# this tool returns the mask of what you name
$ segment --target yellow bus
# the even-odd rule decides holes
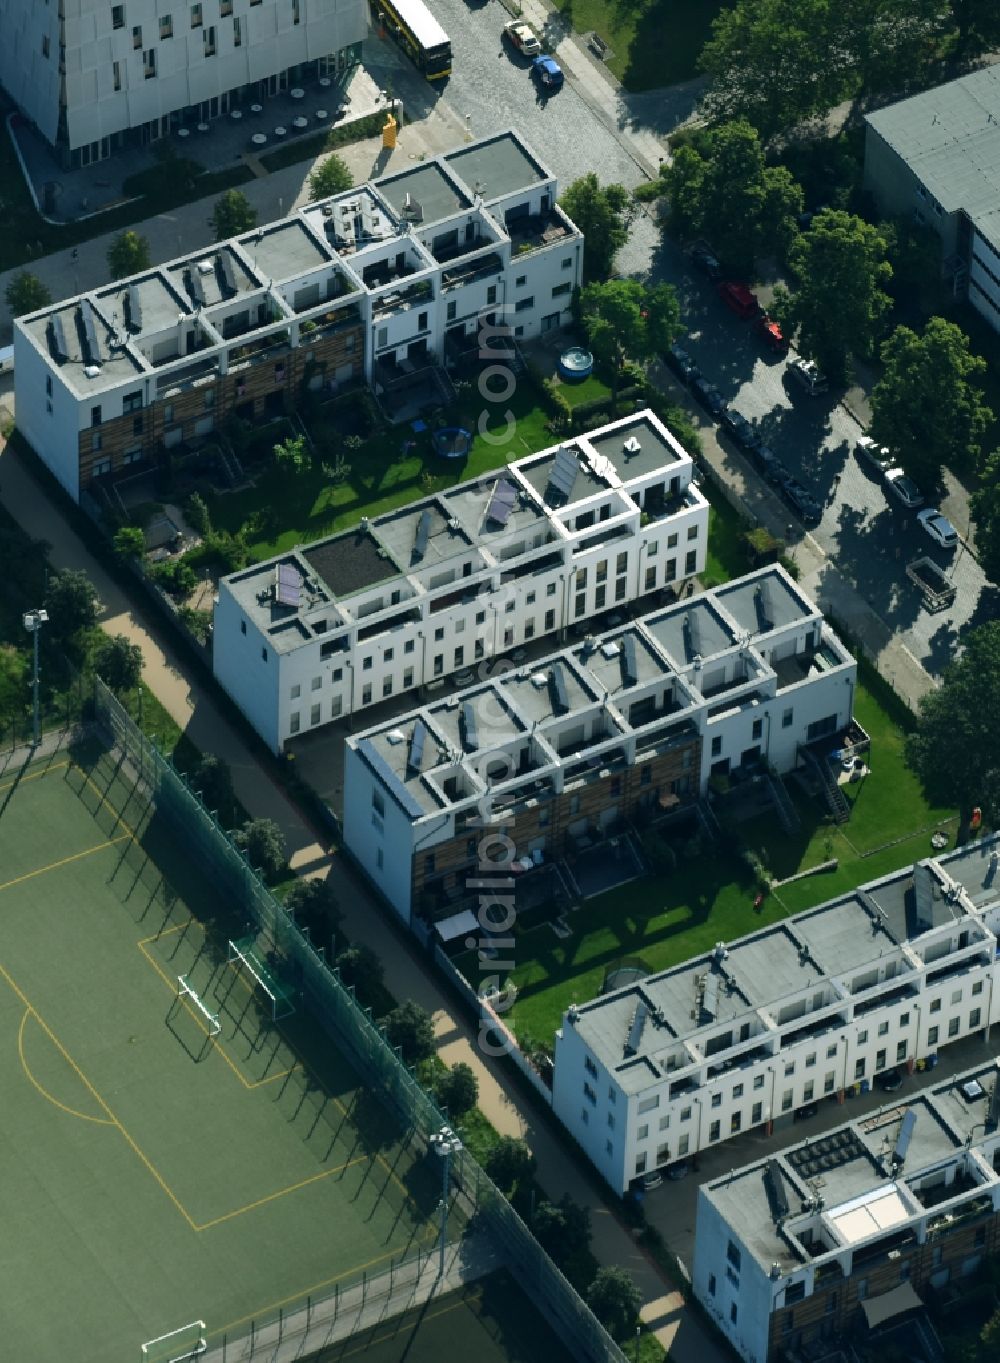
[[[450,40],[446,32],[430,12],[423,0],[371,0],[373,23],[389,33],[410,57],[429,81],[442,80],[450,74],[452,57]]]

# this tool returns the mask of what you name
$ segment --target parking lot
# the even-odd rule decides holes
[[[643,1206],[648,1221],[657,1228],[669,1248],[690,1271],[692,1259],[699,1187],[743,1166],[824,1133],[845,1122],[855,1120],[883,1106],[906,1101],[908,1096],[939,1084],[989,1058],[993,1049],[980,1037],[970,1037],[940,1050],[937,1067],[905,1077],[901,1088],[890,1095],[876,1089],[838,1104],[835,1098],[821,1099],[815,1115],[798,1120],[788,1116],[776,1120],[770,1137],[761,1127],[699,1152],[698,1168],[679,1181],[665,1180],[661,1186],[643,1195]]]

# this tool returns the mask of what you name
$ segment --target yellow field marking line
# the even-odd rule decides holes
[[[197,1229],[196,1224],[162,1176],[134,1140],[107,1103],[83,1072],[38,1011],[30,1001],[4,966],[0,964],[0,974],[23,1005],[34,1017],[49,1039],[106,1115],[110,1124],[115,1126],[133,1151],[193,1230]]]
[[[375,1338],[375,1327],[373,1327],[365,1344],[358,1345],[348,1351],[339,1351],[337,1355],[338,1360],[354,1356],[360,1353],[367,1352],[372,1345],[380,1343],[389,1338],[399,1329],[398,1316],[394,1327],[390,1334],[384,1334],[379,1338]],[[462,1299],[442,1306],[436,1311],[423,1310],[420,1314],[420,1325],[459,1309],[467,1304],[466,1299]]]
[[[23,1015],[18,1032],[18,1052],[24,1074],[39,1093],[57,1108],[69,1115],[86,1121],[101,1125],[114,1125],[108,1117],[98,1117],[80,1112],[63,1103],[46,1090],[33,1075],[28,1065],[24,1052],[24,1036],[25,1026],[29,1018],[35,1016],[32,1009],[28,1008]]]
[[[254,1312],[232,1321],[223,1326],[208,1331],[208,1336],[213,1337],[224,1334],[231,1330],[252,1320],[267,1316],[295,1302],[301,1302],[307,1297],[333,1285],[347,1277],[353,1277],[393,1256],[396,1250],[391,1250],[368,1261],[301,1290],[278,1301],[270,1303]],[[437,1238],[437,1230],[433,1227],[427,1227],[427,1233],[421,1238],[429,1241]]]
[[[130,838],[132,834],[124,833],[94,846],[56,861],[47,865],[23,874],[8,881],[0,884],[0,892],[49,872],[55,870],[106,849]]]
[[[66,760],[40,771],[27,775],[15,778],[5,783],[0,783],[0,794],[18,785],[22,785],[26,782],[39,779],[61,769],[65,769],[70,766],[70,762]]]
[[[237,1217],[307,1186],[342,1172],[356,1165],[367,1161],[368,1156],[358,1156],[353,1159],[335,1168],[324,1170],[258,1199],[239,1208],[217,1217],[196,1227],[199,1232],[206,1230]]]
[[[137,833],[125,819],[122,815],[118,813],[99,789],[88,773],[84,772],[84,779],[97,796],[101,804],[126,831],[132,839],[137,839]]]
[[[263,1079],[255,1081],[248,1080],[217,1037],[212,1037],[204,1019],[186,997],[183,1005],[188,1014],[197,1024],[246,1090],[252,1090],[265,1086],[285,1077],[302,1066],[297,1063],[288,1069],[278,1072]],[[141,940],[137,944],[144,957],[176,997],[177,993],[176,978],[171,978],[150,953],[147,949],[147,944],[185,928],[189,924],[185,923]]]

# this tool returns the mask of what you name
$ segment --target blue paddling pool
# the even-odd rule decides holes
[[[569,382],[581,381],[591,375],[594,363],[592,353],[578,346],[569,348],[561,354],[558,366],[560,377]]]
[[[447,427],[432,432],[432,439],[436,453],[443,458],[463,459],[468,455],[473,439],[472,433],[462,428]]]

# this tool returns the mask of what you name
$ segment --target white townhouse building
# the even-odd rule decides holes
[[[386,901],[406,923],[456,921],[481,899],[480,843],[484,826],[513,845],[518,863],[517,893],[529,894],[532,873],[627,830],[630,822],[700,799],[711,777],[769,765],[784,773],[798,764],[802,745],[831,740],[850,726],[857,664],[781,566],[773,565],[694,598],[687,598],[574,643],[547,657],[493,672],[467,687],[345,740],[343,831],[346,847]],[[633,1177],[637,1159],[626,1094],[654,1081],[653,1065],[615,1066],[599,1041],[607,1030],[619,1061],[639,994],[594,1004],[594,1029],[584,1008],[557,1052],[557,1111],[618,1190]],[[608,1155],[597,1123],[591,1128],[584,1086],[597,1090],[601,1075],[601,1100],[620,1091],[618,1150]],[[607,542],[587,569],[586,593],[605,567],[608,585],[614,580],[616,542]],[[657,547],[646,552],[640,572],[664,578],[664,533],[671,521],[656,528]],[[559,597],[558,576],[552,597],[537,591],[532,611]],[[595,609],[587,595],[571,615],[585,617]],[[498,629],[519,618],[500,607]],[[654,1027],[649,1024],[642,1049],[654,1046]],[[565,585],[571,601],[579,576]],[[691,518],[700,540],[704,521]]]
[[[216,677],[263,739],[277,753],[290,738],[508,652],[530,641],[695,575],[705,566],[709,505],[692,480],[692,459],[654,414],[645,411],[472,480],[220,580],[214,618],[213,664]]]
[[[227,113],[231,108],[290,87],[311,76],[331,76],[358,62],[368,27],[367,0],[144,0],[0,0],[0,83],[45,139],[58,150],[67,166],[85,166],[104,158],[128,141],[144,145],[158,140],[183,122],[200,123]]]
[[[553,1109],[608,1183],[621,1195],[633,1180],[751,1128],[772,1129],[804,1105],[826,1098],[841,1102],[854,1085],[864,1090],[882,1070],[928,1062],[949,1042],[987,1030],[1000,1014],[998,840],[918,863],[786,920],[567,1011],[556,1037]]]
[[[386,407],[417,385],[437,384],[446,392],[445,365],[479,351],[484,334],[490,353],[568,321],[573,291],[582,277],[583,237],[556,204],[558,183],[516,133],[509,130],[296,211],[277,221],[20,318],[14,324],[15,382],[19,429],[75,501],[90,484],[137,472],[211,440],[230,417],[255,425],[296,407],[304,391],[332,394],[365,378]]]
[[[943,1357],[924,1310],[935,1294],[952,1294],[960,1307],[961,1287],[1000,1246],[1000,1073],[994,1059],[985,1057],[980,1064],[940,1084],[898,1093],[882,1108],[705,1183],[699,1188],[692,1274],[693,1294],[738,1354],[749,1363],[776,1363],[780,1359],[857,1357],[851,1346],[861,1346],[866,1357],[887,1356],[904,1341],[899,1327],[908,1327],[913,1358]]]

